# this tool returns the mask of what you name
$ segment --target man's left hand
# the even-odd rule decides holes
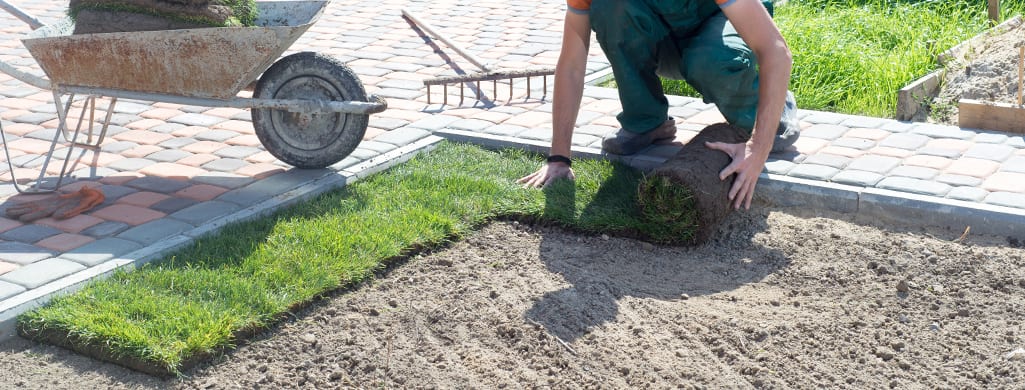
[[[706,147],[726,153],[732,160],[730,164],[719,173],[720,180],[725,180],[733,174],[737,175],[728,194],[728,198],[736,210],[743,205],[745,209],[749,209],[758,179],[768,157],[768,153],[760,153],[748,143],[739,143],[707,142]]]

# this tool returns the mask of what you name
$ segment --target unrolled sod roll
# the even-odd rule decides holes
[[[666,230],[664,237],[670,237],[671,242],[686,245],[697,245],[706,242],[715,232],[719,224],[733,209],[727,196],[736,175],[720,181],[719,174],[732,160],[726,153],[708,148],[705,142],[743,143],[750,137],[744,130],[726,123],[709,125],[691,140],[673,157],[649,173],[641,180],[638,190],[638,201],[643,216],[652,222],[664,225]]]

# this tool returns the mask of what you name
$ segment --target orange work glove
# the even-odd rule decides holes
[[[26,202],[7,208],[6,213],[8,217],[15,218],[23,222],[30,222],[45,217],[52,216],[57,219],[71,218],[104,202],[105,197],[100,190],[89,187],[83,187],[76,192],[58,195],[53,197]]]

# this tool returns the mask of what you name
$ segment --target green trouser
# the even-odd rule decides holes
[[[668,102],[663,92],[660,77],[684,80],[702,94],[706,103],[714,103],[728,122],[750,132],[753,128],[758,100],[758,74],[754,55],[713,0],[593,0],[589,14],[591,27],[606,56],[611,63],[623,109],[617,117],[624,130],[636,133],[644,133],[655,129],[668,118]],[[772,12],[772,1],[763,1],[767,9]]]

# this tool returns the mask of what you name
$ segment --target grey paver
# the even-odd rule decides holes
[[[833,167],[823,165],[803,163],[795,167],[788,172],[788,176],[824,181],[828,181],[841,170]]]
[[[816,124],[801,131],[801,137],[818,138],[818,139],[833,140],[840,138],[850,129],[846,127],[833,124]]]
[[[138,190],[134,188],[125,186],[115,185],[104,185],[99,188],[105,194],[105,203],[109,204],[127,195],[138,192]]]
[[[932,179],[938,182],[949,184],[953,186],[966,186],[977,187],[983,183],[983,179],[976,177],[963,175],[949,174],[941,174]]]
[[[168,119],[169,122],[185,124],[185,125],[194,126],[209,127],[225,121],[226,119],[220,117],[209,115],[194,113],[186,113],[184,114],[178,115]]]
[[[207,130],[194,135],[193,137],[199,140],[208,141],[218,142],[222,142],[239,136],[240,134],[238,132],[227,130]]]
[[[964,157],[974,158],[1002,162],[1010,158],[1016,149],[1010,146],[997,144],[976,144],[963,153]]]
[[[193,155],[193,153],[188,152],[177,149],[168,149],[149,154],[146,158],[161,162],[174,162]]]
[[[951,187],[950,185],[933,181],[902,177],[886,177],[875,186],[879,188],[916,194],[920,194],[938,196],[943,196],[950,191]]]
[[[305,169],[303,170],[293,170],[277,174],[243,187],[229,191],[221,195],[216,199],[219,201],[228,202],[248,207],[277,195],[284,193],[293,189],[305,182],[324,176],[328,174],[327,170]]]
[[[996,133],[980,133],[975,136],[976,137],[972,140],[977,143],[989,143],[1000,144],[1006,142],[1008,138],[1008,136],[1004,134]]]
[[[851,158],[832,154],[815,154],[807,157],[803,163],[806,164],[821,165],[841,169],[847,166],[852,160]]]
[[[901,133],[895,133],[897,134],[892,134],[884,139],[879,143],[880,146],[911,150],[915,150],[920,148],[930,141],[930,138],[924,135],[919,134]]]
[[[852,160],[850,164],[848,164],[847,169],[858,170],[873,172],[883,174],[899,166],[902,162],[902,160],[898,158],[886,156],[870,155],[865,155]]]
[[[412,127],[431,131],[443,129],[452,123],[463,118],[450,115],[439,114],[441,115],[434,115],[413,122],[407,127]]]
[[[1025,156],[1014,156],[1009,159],[1002,164],[1000,168],[1000,171],[1008,172],[1025,173]]]
[[[108,237],[94,241],[82,246],[61,254],[58,258],[75,262],[89,267],[97,265],[119,256],[141,248],[141,244],[131,241],[112,237]]]
[[[395,88],[381,88],[374,92],[375,95],[387,98],[403,99],[408,100],[414,100],[426,94],[426,90],[421,91],[419,90],[414,90]]]
[[[876,142],[872,140],[868,139],[860,138],[851,138],[845,137],[834,140],[831,144],[835,146],[850,148],[860,150],[866,150],[871,148],[875,146]]]
[[[832,177],[832,181],[837,183],[851,185],[866,187],[871,187],[877,184],[884,176],[878,173],[874,172],[854,170],[845,170],[838,173]]]
[[[90,179],[101,178],[111,176],[120,172],[118,171],[104,167],[95,167],[89,166],[72,172],[71,175],[74,177],[81,179]]]
[[[233,172],[248,165],[249,163],[243,160],[234,158],[221,158],[202,165],[202,168],[213,171],[229,172]]]
[[[495,124],[489,121],[477,119],[470,118],[468,119],[463,119],[457,120],[449,124],[448,127],[454,129],[474,131],[482,131]]]
[[[384,143],[395,145],[405,145],[416,141],[430,135],[430,132],[422,129],[411,126],[401,128],[384,133],[374,138],[374,141]]]
[[[0,281],[4,281],[22,286],[29,289],[35,288],[47,283],[82,270],[87,268],[82,265],[71,261],[55,258],[48,259],[24,266],[7,273],[0,275]]]
[[[4,281],[0,281],[0,301],[18,294],[27,290],[25,287],[12,283]]]
[[[971,139],[975,137],[975,132],[961,129],[955,126],[932,124],[919,124],[911,130],[912,133],[925,135],[934,138],[949,138],[965,140]]]
[[[376,141],[376,137],[375,140],[365,141],[361,142],[355,151],[368,150],[376,153],[377,154],[385,153],[395,149],[396,145],[390,143],[380,142]]]
[[[171,197],[150,206],[151,209],[162,212],[166,214],[170,214],[191,206],[196,204],[197,200],[177,197]]]
[[[34,243],[38,241],[61,233],[61,231],[47,226],[31,224],[33,225],[23,225],[7,231],[0,233],[0,239],[8,241],[14,241],[28,243]]]
[[[126,141],[114,141],[112,142],[105,142],[101,144],[100,149],[105,152],[117,154],[123,151],[137,147],[138,145],[137,143]]]
[[[214,154],[220,157],[239,159],[243,159],[258,153],[262,152],[262,149],[256,147],[248,146],[235,145],[218,149]]]
[[[197,183],[214,185],[231,189],[242,187],[251,183],[256,180],[255,178],[227,172],[208,172],[201,175],[195,176],[192,180]]]
[[[399,119],[375,116],[371,116],[369,120],[368,126],[371,127],[386,130],[392,130],[409,124],[408,121]]]
[[[117,235],[118,238],[133,241],[145,245],[149,245],[157,242],[163,239],[178,235],[194,227],[193,225],[183,222],[167,218],[164,218],[133,227]]]
[[[905,166],[899,166],[889,171],[888,174],[892,176],[908,177],[923,180],[929,180],[935,178],[939,173],[939,171],[935,169],[925,167],[904,165]]]
[[[106,221],[90,227],[80,232],[81,234],[97,238],[102,238],[114,235],[128,229],[130,227],[127,223],[112,221]]]
[[[826,112],[809,112],[807,116],[803,118],[804,120],[820,124],[838,125],[846,120],[850,119],[851,117],[846,115],[834,113]]]
[[[526,127],[514,125],[506,125],[502,124],[504,125],[500,125],[489,127],[482,132],[489,134],[504,136],[515,136],[528,130]]]
[[[203,223],[219,217],[233,213],[241,208],[238,204],[220,201],[207,201],[188,207],[169,215],[169,217],[188,223],[194,226],[198,226]]]
[[[956,159],[962,155],[962,151],[955,149],[946,148],[928,147],[918,148],[917,153],[923,155],[928,155],[947,158],[950,159]]]
[[[955,187],[947,194],[947,198],[975,202],[982,202],[990,192],[976,187]]]
[[[138,171],[157,162],[155,161],[143,158],[124,158],[112,162],[108,164],[108,168],[124,171]]]
[[[151,131],[168,134],[186,127],[187,126],[182,124],[176,123],[165,123],[155,126],[151,127],[147,130]]]
[[[18,242],[0,242],[0,260],[21,265],[27,265],[53,256],[55,254],[52,251],[29,244]]]
[[[181,190],[191,185],[185,181],[150,176],[147,176],[132,180],[124,184],[126,186],[142,190],[165,194],[170,194]]]
[[[766,172],[774,174],[784,175],[788,173],[796,164],[790,161],[778,159],[774,160],[770,160],[766,162],[765,167]]]
[[[1025,194],[1004,192],[992,192],[984,199],[984,203],[1021,209],[1025,209]]]

